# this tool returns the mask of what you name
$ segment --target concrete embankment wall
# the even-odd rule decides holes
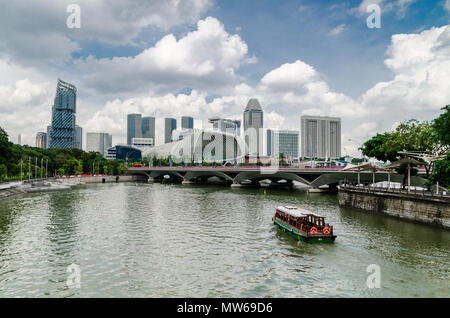
[[[379,214],[383,214],[415,222],[432,225],[448,229],[450,229],[450,202],[449,198],[427,197],[416,196],[411,194],[391,193],[380,193],[376,192],[372,193],[348,189],[340,189],[339,194],[339,205],[347,207],[352,207]]]
[[[24,192],[21,188],[22,183],[16,182],[14,183],[6,184],[2,184],[0,187],[0,199],[18,194],[24,193]]]
[[[129,182],[139,181],[142,180],[146,181],[147,179],[140,176],[119,176],[118,180],[116,180],[116,176],[95,176],[91,177],[80,177],[72,178],[50,179],[46,181],[50,186],[38,185],[33,187],[31,183],[26,184],[21,182],[10,183],[0,184],[0,199],[18,194],[27,193],[46,192],[71,189],[69,188],[79,184],[102,183]]]

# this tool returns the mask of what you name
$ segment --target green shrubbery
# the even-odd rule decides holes
[[[8,140],[8,136],[4,130],[0,126],[0,181],[13,180],[18,180],[21,176],[21,166],[22,168],[22,177],[25,179],[30,176],[32,178],[41,176],[41,161],[42,163],[42,176],[45,176],[46,163],[47,167],[48,176],[61,175],[94,174],[102,174],[117,175],[126,173],[126,167],[124,162],[120,160],[106,160],[100,153],[90,152],[89,153],[79,149],[44,149],[14,144]]]

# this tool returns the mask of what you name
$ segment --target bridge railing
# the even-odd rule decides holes
[[[371,193],[394,193],[408,195],[424,197],[437,198],[441,198],[450,199],[450,192],[446,189],[441,187],[435,190],[433,189],[429,189],[413,187],[410,187],[409,192],[407,188],[391,186],[387,186],[379,184],[373,184],[365,185],[347,181],[341,181],[338,186],[343,189],[357,190],[359,191]]]

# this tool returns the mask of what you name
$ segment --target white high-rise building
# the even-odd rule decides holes
[[[89,152],[97,152],[103,155],[104,156],[106,156],[108,148],[112,147],[112,135],[111,135],[107,133],[89,133],[89,131],[86,135],[86,151]]]
[[[208,120],[210,121],[208,122],[212,124],[214,130],[217,130],[225,133],[229,133],[235,136],[240,136],[241,125],[241,121],[239,120],[224,119],[218,118],[212,118]]]
[[[301,117],[301,156],[309,158],[313,157],[320,158],[336,158],[341,157],[341,118],[333,117],[311,116],[305,115]]]
[[[44,132],[38,132],[36,135],[36,142],[35,144],[36,148],[43,148],[43,149],[47,148],[47,134]]]

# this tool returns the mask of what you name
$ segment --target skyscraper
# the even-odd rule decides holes
[[[267,155],[275,157],[281,154],[286,158],[293,159],[297,159],[299,155],[298,147],[299,143],[299,131],[281,130],[267,130]]]
[[[261,107],[257,99],[250,99],[245,109],[244,114],[244,128],[245,142],[247,146],[246,154],[255,155],[259,156],[262,155],[263,118],[263,112]]]
[[[38,132],[36,135],[36,142],[35,146],[38,148],[43,148],[43,149],[47,148],[47,134],[44,132]]]
[[[336,158],[341,157],[341,119],[336,117],[306,116],[301,116],[301,152],[303,157]]]
[[[127,119],[127,144],[130,145],[132,144],[132,139],[135,138],[141,138],[142,136],[142,118],[141,114],[128,114]]]
[[[153,117],[143,117],[142,120],[142,138],[152,138],[154,143],[155,139],[155,118]]]
[[[181,129],[193,129],[194,127],[194,119],[191,117],[183,116],[181,119]]]
[[[176,130],[177,125],[176,123],[176,119],[170,118],[165,118],[165,143],[168,143],[172,142],[172,133],[175,129]]]
[[[94,151],[92,152],[97,152],[103,155],[104,156],[106,156],[108,148],[112,147],[112,135],[111,135],[107,133],[89,133],[89,131],[86,135],[86,151],[89,152]]]
[[[212,118],[208,121],[213,125],[213,129],[218,130],[225,133],[229,133],[236,136],[240,136],[241,121],[237,120],[224,119],[216,118]]]
[[[48,127],[47,125],[46,141],[46,148],[50,148],[51,134],[51,128],[52,128],[50,124]]]
[[[52,120],[50,136],[50,148],[59,148],[70,149],[74,148],[74,142],[76,138],[76,98],[77,90],[75,86],[59,79],[58,79],[55,99],[54,100],[54,104],[52,108]]]
[[[81,127],[77,125],[75,127],[75,138],[73,148],[82,149],[82,140],[83,132],[82,127]]]

